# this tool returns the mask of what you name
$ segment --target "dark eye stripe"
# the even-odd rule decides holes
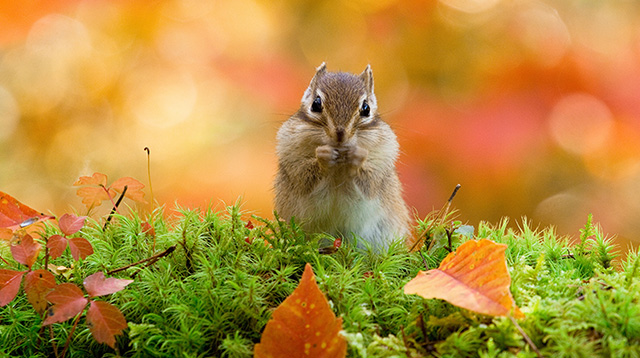
[[[300,111],[298,117],[299,118],[306,122],[316,126],[322,126],[324,125],[323,122],[311,117],[304,112]]]
[[[359,124],[358,127],[360,129],[368,129],[373,128],[378,126],[381,120],[380,119],[378,116],[374,116],[374,117],[367,121]]]

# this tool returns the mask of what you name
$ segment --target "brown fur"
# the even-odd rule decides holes
[[[353,234],[370,243],[375,248],[386,248],[391,241],[408,234],[409,213],[402,197],[401,187],[395,167],[399,147],[395,135],[389,126],[380,117],[377,111],[377,102],[373,89],[373,76],[369,66],[361,75],[327,72],[324,63],[318,69],[303,97],[300,109],[283,124],[277,135],[277,151],[279,167],[275,183],[275,209],[283,219],[297,218],[308,232],[322,232],[347,238]],[[311,106],[318,95],[322,101],[322,112],[311,111]],[[361,116],[362,101],[367,100],[370,108],[370,116]]]

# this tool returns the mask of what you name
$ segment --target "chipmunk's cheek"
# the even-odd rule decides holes
[[[362,165],[366,159],[369,153],[367,149],[360,147],[354,147],[349,155],[351,159],[351,164],[358,167]]]

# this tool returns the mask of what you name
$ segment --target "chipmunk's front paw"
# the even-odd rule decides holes
[[[349,161],[348,162],[350,166],[349,171],[349,175],[355,176],[360,168],[361,168],[368,155],[368,150],[358,146],[354,146],[349,149],[348,154]]]
[[[338,159],[340,155],[338,150],[328,145],[324,145],[316,148],[316,157],[320,166],[324,168],[330,167],[336,164]]]

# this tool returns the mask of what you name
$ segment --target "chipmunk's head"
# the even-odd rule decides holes
[[[351,142],[358,133],[376,128],[381,123],[377,111],[377,101],[374,92],[374,84],[372,71],[369,64],[359,76],[342,72],[327,72],[325,62],[318,68],[309,86],[304,93],[301,103],[300,115],[303,120],[313,126],[323,130],[326,135],[327,143],[338,146]]]

